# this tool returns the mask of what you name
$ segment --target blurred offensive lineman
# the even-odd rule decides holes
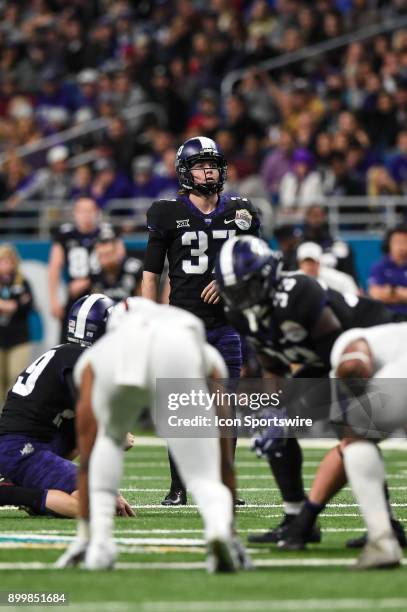
[[[256,210],[247,198],[225,196],[221,194],[227,175],[227,162],[214,141],[206,137],[197,136],[188,140],[178,149],[175,165],[180,188],[179,196],[172,200],[161,200],[154,202],[147,213],[149,236],[145,259],[142,290],[143,297],[157,301],[159,280],[162,273],[166,256],[168,256],[170,288],[169,303],[193,313],[200,318],[205,326],[207,341],[220,352],[228,368],[229,378],[239,378],[242,361],[240,338],[237,332],[227,323],[215,284],[213,271],[216,257],[223,243],[236,234],[259,235],[259,220]],[[162,503],[166,505],[186,504],[186,491],[170,458],[171,478],[171,490]]]
[[[226,305],[228,318],[241,334],[245,335],[256,351],[263,367],[265,377],[292,377],[291,364],[301,364],[294,376],[300,378],[327,378],[330,370],[330,353],[334,343],[344,329],[393,322],[392,314],[380,303],[370,299],[356,296],[344,296],[333,290],[326,290],[315,280],[301,273],[282,274],[282,261],[278,252],[271,251],[265,241],[252,237],[231,238],[222,247],[216,268],[218,286]],[[300,445],[295,437],[275,441],[266,434],[256,441],[256,449],[266,456],[283,497],[285,515],[280,525],[264,534],[248,536],[250,542],[263,544],[285,542],[286,548],[296,550],[304,547],[305,542],[320,542],[320,531],[310,517],[315,518],[324,507],[324,498],[340,490],[346,481],[341,453],[338,447],[329,451],[320,466],[321,489],[312,491],[306,499],[302,477],[302,455]],[[290,533],[290,527],[299,514],[309,528]],[[329,418],[330,392],[327,384],[328,396],[322,403],[326,410],[316,418]],[[400,530],[400,537],[404,540],[404,533],[400,523],[395,522],[395,528]],[[360,537],[353,545],[362,547],[366,540]],[[308,410],[308,415],[319,406],[312,405]]]
[[[151,402],[151,395],[155,392],[156,378],[202,379],[202,388],[207,389],[205,380],[208,375],[224,378],[227,373],[223,360],[216,350],[205,343],[204,329],[200,321],[192,315],[174,307],[156,304],[142,298],[131,298],[125,302],[132,309],[126,314],[124,304],[119,304],[112,314],[110,331],[79,361],[75,370],[75,380],[80,386],[77,427],[81,460],[79,487],[81,509],[77,537],[57,563],[57,568],[73,565],[85,558],[85,568],[90,569],[105,569],[113,566],[117,555],[113,539],[113,518],[116,494],[123,471],[123,446],[127,432],[134,426],[140,411]],[[245,564],[244,553],[233,538],[233,500],[231,490],[221,482],[221,455],[218,433],[215,429],[213,438],[170,438],[167,442],[182,477],[197,503],[203,519],[208,550],[208,571],[235,571]],[[169,414],[164,400],[155,417],[156,425]]]
[[[341,335],[334,345],[331,355],[333,375],[348,384],[351,392],[344,411],[342,402],[339,423],[334,414],[332,419],[340,427],[342,440],[341,445],[346,473],[353,492],[359,504],[368,532],[368,540],[357,562],[357,569],[398,566],[402,558],[402,551],[393,532],[384,491],[385,472],[383,462],[376,442],[384,438],[393,431],[407,426],[406,381],[407,363],[407,322],[373,327],[366,329],[352,329]],[[356,380],[359,388],[359,399],[351,390]]]
[[[6,484],[0,487],[0,504],[10,504],[26,507],[33,514],[44,514],[51,512],[67,517],[76,517],[78,513],[77,476],[77,467],[71,460],[75,454],[76,444],[74,423],[76,395],[72,377],[73,368],[83,351],[104,333],[109,312],[115,303],[103,294],[95,294],[78,299],[70,310],[65,343],[52,348],[38,358],[21,373],[8,394],[0,420],[0,471],[6,479]],[[120,504],[124,514],[134,514],[121,498]]]

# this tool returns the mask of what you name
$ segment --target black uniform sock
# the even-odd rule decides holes
[[[326,505],[321,504],[317,504],[306,500],[299,514],[295,518],[290,527],[290,535],[293,536],[293,535],[304,536],[312,530],[319,514],[321,513],[325,506]]]
[[[180,489],[185,490],[185,487],[179,474],[178,470],[174,461],[170,453],[168,452],[169,463],[171,476],[171,489],[178,490]]]
[[[20,506],[24,506],[32,509],[35,513],[40,514],[44,513],[43,503],[44,491],[40,489],[35,489],[11,485],[0,486],[0,506],[9,505]]]
[[[296,438],[289,438],[284,446],[269,451],[268,456],[269,464],[284,501],[289,502],[300,502],[305,499],[305,495],[302,476],[302,452],[299,444]]]

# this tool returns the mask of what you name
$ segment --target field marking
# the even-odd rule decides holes
[[[332,599],[307,599],[253,600],[249,601],[241,600],[207,601],[174,601],[138,602],[132,601],[126,602],[115,601],[73,602],[69,602],[69,609],[90,612],[105,611],[110,612],[132,612],[136,609],[140,612],[278,612],[295,612],[300,610],[321,612],[335,610],[370,610],[375,609],[384,610],[407,609],[407,599],[401,598],[366,599],[365,598]],[[43,611],[44,607],[36,606],[30,606],[30,610],[37,611]],[[57,610],[60,606],[47,606],[46,609]],[[11,607],[10,610],[17,610],[21,608]]]
[[[160,513],[167,512],[172,512],[185,513],[192,512],[196,513],[198,510],[198,506],[194,504],[190,504],[185,506],[169,507],[160,505],[158,502],[154,504],[137,504],[131,505],[131,508],[136,509],[143,509],[154,510]],[[236,511],[243,514],[245,510],[249,510],[255,508],[283,508],[283,503],[250,503],[243,506],[236,507]],[[357,508],[360,506],[356,503],[344,503],[331,503],[326,506],[327,509],[334,508]],[[14,506],[1,506],[0,511],[18,510],[18,507]],[[392,507],[397,508],[397,507],[402,508],[407,507],[407,503],[392,502]],[[328,512],[325,516],[330,516]]]
[[[156,480],[168,482],[168,489],[169,487],[169,474],[163,474],[162,476],[154,475],[149,476],[145,475],[136,475],[123,476],[123,481],[130,480],[139,481],[156,481]],[[254,477],[257,480],[268,480],[273,482],[273,478],[270,472],[267,474],[256,474],[255,476],[247,474],[241,474],[237,473],[237,480],[248,480],[252,481]],[[406,481],[407,479],[407,470],[405,474],[392,474],[387,473],[386,475],[388,480],[395,479]],[[302,475],[304,479],[315,479],[315,473],[306,473]]]
[[[304,439],[298,438],[302,448],[313,450],[327,450],[338,445],[338,440],[333,438],[326,438]],[[164,440],[155,435],[139,436],[141,437],[136,436],[134,448],[151,447],[161,447],[166,448],[167,444]],[[388,450],[403,451],[407,449],[407,439],[403,438],[391,438],[380,443],[381,448]],[[238,448],[249,448],[251,445],[251,438],[238,438]]]
[[[355,562],[355,558],[303,558],[301,559],[276,558],[272,559],[258,559],[254,561],[255,568],[273,568],[296,567],[346,567],[353,566]],[[118,562],[115,567],[116,570],[144,570],[149,571],[162,570],[167,571],[202,570],[207,568],[205,562],[197,561],[189,562]],[[56,568],[51,563],[37,562],[0,562],[0,571],[12,571],[19,570],[26,571],[47,570],[55,572]],[[407,565],[407,559],[402,559],[402,566]]]
[[[168,492],[168,488],[160,488],[126,487],[120,487],[120,492],[128,492],[151,493],[159,493]],[[238,492],[278,492],[281,490],[277,487],[266,487],[238,487]],[[407,491],[407,486],[389,486],[389,491]],[[345,493],[351,492],[351,488],[347,486],[340,490],[340,492]]]
[[[256,612],[266,611],[271,612],[286,612],[302,610],[314,611],[335,610],[342,610],[407,609],[407,598],[363,599],[355,598],[353,599],[300,599],[284,600],[235,601],[231,600],[227,601],[153,602],[146,603],[140,608],[144,612]]]

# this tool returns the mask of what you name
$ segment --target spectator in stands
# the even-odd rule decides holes
[[[131,197],[131,189],[129,181],[125,174],[117,170],[115,164],[112,159],[102,158],[95,162],[93,167],[95,176],[90,189],[90,195],[97,204],[99,208],[103,209],[111,200],[118,199],[123,199]]]
[[[286,173],[290,171],[291,167],[291,162],[294,145],[294,140],[292,134],[287,130],[282,130],[279,135],[277,146],[271,152],[266,155],[261,168],[261,173],[265,187],[271,199],[275,202],[278,197],[281,180]]]
[[[69,197],[71,186],[71,176],[67,162],[69,155],[67,147],[59,145],[49,150],[47,154],[47,167],[39,170],[35,173],[30,181],[25,184],[20,186],[14,194],[6,201],[6,207],[10,210],[15,209],[21,202],[33,199],[47,200],[55,204],[56,202],[65,200]]]
[[[157,198],[162,188],[163,184],[161,177],[156,176],[153,171],[154,166],[153,159],[149,156],[140,156],[135,158],[132,165],[132,175],[133,181],[131,187],[131,197],[136,198],[146,198],[153,199]]]
[[[90,68],[82,70],[78,75],[77,78],[78,89],[79,88],[75,102],[76,108],[90,107],[93,108],[97,105],[98,87],[98,83],[99,75],[98,71]]]
[[[219,112],[219,97],[216,91],[209,89],[204,89],[199,95],[197,107],[196,111],[189,120],[186,127],[186,137],[190,138],[196,135],[204,135],[210,138],[215,139],[216,131],[220,128],[221,120]]]
[[[291,170],[286,173],[283,177],[280,185],[279,196],[280,205],[284,208],[297,209],[306,207],[321,201],[323,196],[322,191],[321,178],[318,172],[314,170],[314,159],[311,153],[305,149],[298,149],[294,151],[291,161]]]
[[[136,148],[134,135],[131,129],[127,128],[124,119],[119,116],[113,116],[109,121],[106,130],[101,137],[99,149],[103,156],[113,159],[118,169],[127,174],[131,173],[131,163],[134,156],[137,152]]]
[[[365,190],[361,184],[348,170],[346,166],[346,159],[344,154],[340,152],[335,152],[331,155],[328,169],[325,173],[322,187],[325,195],[329,196],[333,195],[342,196],[360,196],[364,194]]]
[[[332,236],[329,227],[327,211],[322,205],[311,205],[305,212],[304,224],[302,230],[302,234],[304,242],[314,242],[322,247],[324,255],[324,265],[334,268],[347,274],[353,277],[357,283],[357,278],[352,250],[349,244]]]
[[[330,288],[340,292],[341,294],[348,293],[357,295],[359,291],[354,279],[349,275],[345,273],[328,266],[323,265],[323,261],[324,255],[321,246],[313,242],[304,242],[297,248],[297,259],[299,269],[306,274],[315,278],[323,282]]]
[[[398,136],[396,153],[391,157],[388,165],[391,175],[397,184],[401,193],[407,194],[407,130],[401,131]]]
[[[373,265],[371,269],[368,283],[369,285],[369,294],[374,298],[386,303],[391,310],[402,315],[407,315],[407,226],[401,224],[389,232],[385,240],[384,245],[385,256]]]
[[[83,196],[89,196],[91,187],[92,179],[92,173],[90,168],[87,164],[76,168],[72,175],[72,179],[71,190],[69,195],[69,199],[76,200]]]
[[[370,166],[367,175],[367,194],[372,197],[375,197],[385,195],[397,195],[399,192],[398,186],[395,180],[391,176],[386,168],[381,165]]]
[[[297,260],[297,250],[302,238],[302,231],[298,228],[292,225],[285,224],[275,228],[274,236],[278,244],[278,248],[283,252],[284,266],[284,270],[289,271],[293,271],[298,269]]]
[[[109,232],[104,235],[103,231],[100,235],[95,247],[96,254],[100,266],[100,270],[91,274],[91,293],[102,293],[108,296],[115,301],[118,302],[132,296],[141,295],[141,286],[143,262],[136,258],[127,256],[123,248],[122,242]]]
[[[185,129],[187,118],[187,106],[182,98],[173,88],[171,84],[170,73],[166,66],[162,65],[157,65],[153,70],[151,85],[151,89],[149,92],[149,98],[154,102],[160,104],[164,112],[167,126],[170,132],[174,134],[180,134]]]
[[[26,367],[30,360],[31,354],[30,336],[28,319],[33,303],[32,292],[29,284],[21,272],[19,258],[15,249],[12,245],[4,243],[0,246],[0,401],[0,408],[8,390],[12,385],[21,371]]]
[[[232,131],[233,133],[238,147],[242,146],[247,135],[254,135],[259,137],[263,137],[264,133],[263,129],[258,122],[250,117],[246,103],[241,95],[234,94],[227,96],[225,103],[226,122],[224,127]]]

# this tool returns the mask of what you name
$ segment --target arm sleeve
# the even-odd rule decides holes
[[[144,270],[150,272],[157,274],[161,274],[163,270],[166,255],[168,247],[167,232],[162,226],[162,220],[157,201],[150,208],[147,213],[147,224],[149,233],[149,237],[145,255]]]
[[[260,235],[260,220],[258,212],[255,206],[250,202],[250,211],[253,217],[252,224],[249,233],[254,236],[259,237]]]

